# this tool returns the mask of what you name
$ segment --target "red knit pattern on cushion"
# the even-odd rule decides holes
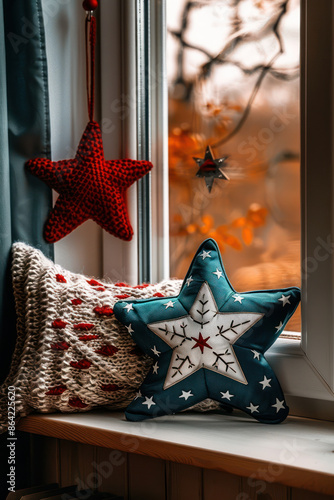
[[[120,300],[125,299],[130,297],[130,295],[126,294],[122,294],[120,295],[115,295],[115,299],[116,298]]]
[[[133,232],[126,207],[126,191],[134,182],[141,178],[151,170],[152,164],[147,161],[139,161],[127,159],[105,161],[100,127],[96,121],[90,121],[86,127],[80,142],[74,159],[54,162],[48,159],[40,158],[29,160],[26,164],[31,173],[42,180],[51,188],[55,189],[60,194],[49,216],[44,228],[44,237],[47,242],[52,243],[61,239],[90,218],[111,234],[127,241],[132,239]]]
[[[78,298],[74,299],[71,300],[71,301],[74,306],[77,305],[78,305],[82,304],[82,300]]]
[[[139,289],[143,289],[148,287],[149,286],[151,285],[149,284],[140,284],[142,285],[137,285],[132,288]]]
[[[74,330],[87,331],[88,331],[94,328],[95,325],[90,323],[80,323],[78,324],[74,324],[73,327]]]
[[[113,309],[108,306],[105,305],[101,307],[96,307],[93,309],[95,313],[99,316],[105,316],[109,317],[113,315]]]
[[[91,362],[85,359],[82,359],[82,360],[75,362],[77,361],[71,361],[70,364],[73,368],[80,369],[87,369],[91,366]]]
[[[67,390],[67,386],[65,385],[57,385],[59,386],[50,387],[48,391],[44,393],[47,395],[60,395]]]
[[[122,287],[129,287],[131,286],[126,283],[122,282],[117,282],[119,283],[115,283],[115,286]]]
[[[101,346],[99,349],[95,350],[96,353],[105,356],[113,356],[119,349],[114,346],[110,345],[103,345],[105,346]]]
[[[102,390],[106,392],[113,392],[124,389],[122,388],[124,387],[119,386],[116,384],[102,384],[101,387]]]
[[[62,283],[67,283],[66,278],[61,274],[56,274],[56,281]]]
[[[83,335],[79,337],[79,340],[82,341],[86,342],[87,341],[94,340],[99,338],[99,335],[95,335],[91,334],[93,335]]]
[[[87,280],[87,283],[92,286],[95,287],[95,286],[102,287],[103,287],[103,285],[94,279],[89,279],[91,280]]]
[[[61,329],[65,328],[68,323],[60,319],[53,320],[52,327],[56,329]]]
[[[51,345],[51,349],[56,350],[65,350],[69,349],[70,345],[65,341],[62,341],[55,344]]]
[[[69,406],[76,408],[85,408],[89,406],[83,402],[80,398],[76,397],[74,398],[70,398],[68,402]]]
[[[164,297],[164,295],[162,293],[158,292],[152,295],[155,297]]]

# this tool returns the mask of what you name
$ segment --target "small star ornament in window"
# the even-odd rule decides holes
[[[40,158],[29,160],[26,165],[30,172],[60,194],[50,214],[44,228],[44,238],[49,243],[56,242],[67,235],[88,219],[92,219],[104,229],[113,235],[127,241],[132,239],[133,231],[129,218],[126,202],[126,191],[133,183],[148,173],[152,167],[151,162],[126,159],[105,160],[100,126],[94,119],[94,72],[96,29],[96,22],[93,12],[98,5],[96,0],[84,0],[83,7],[87,10],[86,27],[87,93],[89,116],[89,121],[79,143],[75,158],[66,160],[54,161],[44,158]]]
[[[197,178],[198,177],[204,178],[207,188],[210,194],[215,179],[229,180],[228,175],[224,172],[222,168],[228,156],[225,156],[218,159],[215,159],[212,151],[210,146],[207,146],[204,158],[200,158],[194,157],[193,158],[198,165],[199,169],[196,174]]]
[[[288,406],[277,378],[265,357],[265,352],[277,339],[300,302],[300,290],[296,287],[284,289],[257,291],[238,293],[233,289],[226,275],[218,247],[214,240],[209,239],[202,244],[196,254],[184,281],[179,296],[172,298],[157,298],[133,301],[119,301],[114,307],[114,314],[128,329],[133,339],[143,351],[155,360],[137,396],[126,410],[126,419],[137,421],[182,411],[207,398],[215,400],[223,404],[225,408],[239,408],[262,423],[278,423],[284,420],[288,414]]]

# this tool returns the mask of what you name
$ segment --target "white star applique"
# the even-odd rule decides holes
[[[260,353],[255,350],[251,350],[251,352],[252,352],[254,356],[253,359],[258,359],[259,361],[260,357]]]
[[[152,395],[149,399],[146,395],[145,397],[145,401],[141,404],[146,405],[147,405],[148,409],[150,409],[152,405],[156,405],[157,404],[153,402],[153,397]]]
[[[234,395],[229,393],[229,391],[224,392],[226,393],[222,392],[220,392],[222,396],[221,395],[222,399],[228,399],[230,401],[233,396],[234,398]]]
[[[216,275],[218,280],[222,277],[223,274],[222,271],[217,268],[215,272],[212,273]]]
[[[188,286],[188,288],[193,280],[192,276],[191,275],[188,279],[187,277],[186,284]]]
[[[136,395],[134,399],[135,400],[136,400],[140,397],[142,397],[142,394],[140,390],[136,393]]]
[[[276,413],[278,413],[281,409],[285,409],[284,404],[284,400],[280,401],[278,400],[280,399],[276,398],[276,403],[271,406],[276,408]]]
[[[204,251],[200,254],[198,255],[203,258],[201,259],[204,260],[207,258],[211,258],[211,251],[207,251],[203,250]]]
[[[128,314],[130,310],[133,310],[133,305],[131,302],[129,305],[128,303],[125,307],[124,305],[124,309],[128,310],[127,311]]]
[[[154,355],[156,355],[158,357],[160,356],[161,352],[157,350],[156,346],[154,344],[154,347],[150,349],[153,351]]]
[[[271,387],[270,383],[272,379],[268,379],[264,374],[264,378],[263,381],[260,381],[259,384],[262,384],[262,390],[263,390],[267,387]]]
[[[158,372],[159,366],[157,361],[152,367],[153,371],[153,374],[157,374]]]
[[[173,351],[164,384],[165,389],[183,380],[201,368],[210,370],[244,384],[248,383],[233,348],[233,344],[248,330],[264,316],[260,313],[246,312],[220,313],[211,290],[207,282],[204,281],[187,315],[174,319],[148,324],[148,328],[173,349]]]
[[[166,306],[164,307],[167,309],[170,307],[174,308],[172,307],[174,307],[174,303],[170,300],[170,301],[162,305]]]
[[[259,412],[258,407],[259,409],[259,405],[253,405],[250,401],[250,406],[246,408],[249,409],[251,413],[258,412]]]
[[[282,297],[279,299],[277,300],[282,301],[283,307],[287,304],[290,304],[289,297],[290,299],[290,295],[286,296],[285,297],[282,293]]]
[[[183,398],[187,401],[189,397],[195,396],[191,393],[191,389],[190,391],[183,391],[182,389],[182,392],[180,396],[179,397],[179,398]]]
[[[244,300],[244,297],[240,296],[242,295],[236,294],[232,296],[234,298],[234,302],[240,302],[238,303],[242,304],[242,300]]]
[[[277,330],[277,331],[281,329],[283,326],[283,324],[281,320],[279,324],[279,325],[274,328]],[[280,298],[279,300],[281,300]]]
[[[129,334],[131,335],[134,331],[132,328],[131,322],[128,326],[125,325],[126,328]]]

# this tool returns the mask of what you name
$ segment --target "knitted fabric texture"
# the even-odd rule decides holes
[[[0,432],[6,431],[7,422],[8,386],[15,386],[16,417],[24,416],[35,410],[41,412],[61,411],[68,412],[86,411],[98,406],[107,406],[113,409],[124,409],[134,397],[153,363],[152,359],[144,355],[132,340],[125,326],[118,322],[113,313],[113,307],[116,301],[128,298],[137,299],[158,296],[172,296],[178,294],[182,283],[180,280],[167,280],[155,285],[142,285],[131,287],[123,283],[115,284],[93,279],[67,271],[50,261],[39,251],[22,243],[15,243],[13,247],[12,275],[17,315],[17,340],[9,375],[0,389]],[[197,410],[211,410],[219,405],[205,401]]]
[[[96,121],[90,121],[85,130],[79,144],[75,159],[65,160],[55,162],[42,158],[27,161],[27,167],[31,173],[41,179],[50,187],[56,190],[60,194],[44,228],[44,239],[50,243],[58,241],[88,219],[93,220],[111,234],[125,240],[131,240],[133,233],[126,206],[126,191],[134,182],[142,177],[151,170],[152,164],[147,161],[138,161],[127,159],[105,161],[104,156],[102,139],[100,127]]]

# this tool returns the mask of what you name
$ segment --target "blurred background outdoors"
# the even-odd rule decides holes
[[[299,0],[236,0],[172,1],[167,2],[167,65],[169,92],[169,151],[171,276],[183,278],[199,244],[208,237],[213,237],[219,245],[228,277],[237,291],[286,287],[294,285],[300,286],[300,184],[299,41],[300,19]],[[196,176],[199,166],[192,157],[203,158],[209,144],[215,158],[228,157],[221,168],[230,180],[215,178],[210,193],[204,179]],[[300,332],[300,309],[288,324],[288,330]]]

